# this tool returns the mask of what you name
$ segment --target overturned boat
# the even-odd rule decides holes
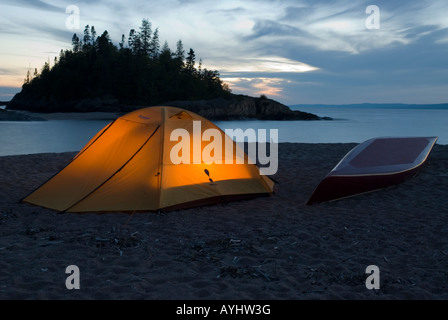
[[[345,156],[323,180],[319,184],[309,199],[307,205],[340,199],[380,189],[400,183],[415,175],[420,168],[426,161],[438,137],[381,137],[368,140],[360,144],[347,153]]]

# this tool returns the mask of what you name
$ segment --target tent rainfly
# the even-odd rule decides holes
[[[266,176],[261,174],[259,168],[248,160],[247,154],[228,136],[210,121],[192,112],[180,108],[161,106],[140,109],[119,117],[97,133],[70,162],[67,166],[23,199],[22,201],[63,212],[153,211],[179,209],[272,194],[274,182]],[[223,139],[214,144],[215,148],[210,150],[209,142],[216,138],[218,133]],[[212,133],[213,138],[205,137],[207,131]]]

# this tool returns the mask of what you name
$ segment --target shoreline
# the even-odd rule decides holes
[[[120,213],[59,214],[55,211],[18,202],[19,200],[64,167],[77,152],[29,154],[0,157],[0,266],[0,299],[71,300],[98,299],[115,300],[129,299],[162,300],[344,300],[448,300],[448,288],[446,284],[446,266],[448,262],[448,146],[436,144],[426,163],[416,176],[399,185],[346,199],[310,206],[304,204],[320,181],[355,144],[343,143],[327,144],[279,143],[279,170],[273,177],[277,182],[275,196],[157,214],[140,212],[131,215]],[[78,265],[81,275],[81,290],[67,290],[65,268],[70,265]],[[366,267],[376,264],[380,271],[380,289],[366,289]]]
[[[37,117],[41,118],[45,120],[114,120],[123,114],[122,113],[112,112],[92,112],[78,113],[74,112],[68,113],[40,113],[24,111],[14,111],[16,112],[20,112],[30,116]]]

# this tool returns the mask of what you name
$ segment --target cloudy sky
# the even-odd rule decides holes
[[[219,71],[222,78],[234,92],[256,96],[263,94],[288,105],[296,104],[397,103],[448,103],[448,0],[351,1],[345,0],[286,0],[282,1],[268,0],[222,1],[200,0],[136,0],[129,2],[114,0],[0,0],[0,100],[10,100],[20,89],[28,69],[41,68],[46,61],[52,61],[62,49],[70,49],[72,33],[83,34],[84,25],[94,26],[99,35],[106,29],[117,46],[122,34],[128,35],[131,28],[138,29],[143,19],[148,19],[154,29],[158,27],[161,43],[167,41],[171,49],[175,50],[177,41],[181,38],[185,49],[194,48],[197,60],[202,59],[204,67]],[[75,23],[79,17],[79,30]]]

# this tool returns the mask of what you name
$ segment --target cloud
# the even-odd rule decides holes
[[[290,25],[284,24],[269,20],[260,20],[255,23],[252,29],[253,33],[249,36],[245,38],[248,40],[252,40],[264,36],[268,35],[281,36],[293,36],[297,35],[302,32],[300,29]]]
[[[48,24],[44,23],[36,24],[25,22],[23,24],[23,28],[27,28],[27,30],[24,34],[25,36],[29,35],[36,39],[39,38],[45,41],[44,39],[50,39],[53,41],[57,41],[71,45],[71,39],[74,33],[78,33],[78,35],[82,34],[82,30],[71,30],[66,28],[65,24],[57,25]]]
[[[211,9],[206,12],[209,14],[213,14],[224,15],[228,17],[233,18],[237,15],[245,14],[248,13],[248,9],[245,8],[241,6],[237,7],[228,8],[218,9]]]
[[[219,67],[209,67],[209,69],[216,69],[221,72],[229,74],[230,73],[285,73],[292,72],[297,73],[308,72],[318,70],[318,68],[299,61],[275,56],[264,56],[260,57],[251,57],[234,58],[230,60],[223,60]]]
[[[366,1],[302,1],[299,6],[289,6],[283,7],[283,12],[273,19],[269,20],[265,19],[256,20],[251,32],[245,39],[250,40],[260,40],[264,38],[271,43],[279,41],[284,43],[284,38],[288,38],[290,42],[299,42],[305,46],[327,51],[339,51],[354,54],[387,46],[400,44],[405,46],[422,34],[434,32],[439,28],[443,28],[447,23],[441,7],[440,2],[430,4],[423,2],[415,4],[404,1],[385,2],[379,5],[381,25],[380,30],[367,30],[365,23],[369,15],[364,11],[370,3]],[[445,4],[444,9],[448,9]]]
[[[221,79],[231,87],[232,91],[236,91],[240,94],[255,95],[259,96],[261,95],[265,95],[269,97],[278,97],[282,95],[283,89],[284,84],[289,81],[282,78],[268,77],[255,77],[257,78],[249,77],[224,77]]]
[[[40,0],[3,0],[1,4],[8,5],[23,8],[38,9],[36,10],[51,12],[61,12],[65,11],[65,6],[64,8],[49,4]]]
[[[3,75],[14,75],[16,72],[17,71],[13,68],[0,68],[0,74]]]

